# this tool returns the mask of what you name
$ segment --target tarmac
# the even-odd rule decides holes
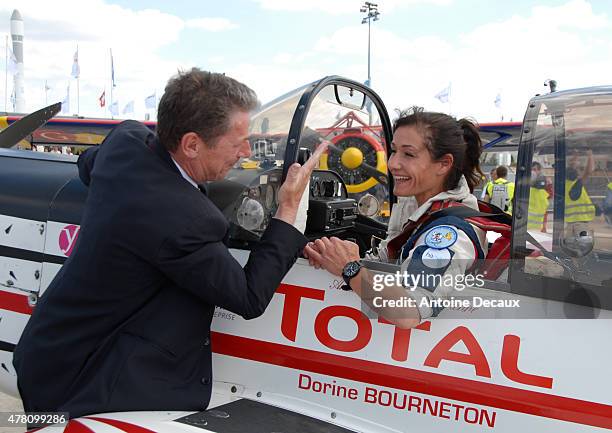
[[[5,394],[0,393],[0,412],[14,412],[23,413],[23,408],[21,400]],[[9,427],[0,425],[0,433],[21,433],[25,432],[25,429],[20,427]]]

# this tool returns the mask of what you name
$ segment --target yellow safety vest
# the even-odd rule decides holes
[[[528,213],[528,229],[537,230],[541,230],[543,226],[546,213],[548,208],[549,200],[548,201],[549,195],[546,189],[530,187],[530,191]]]
[[[482,198],[484,199],[486,193],[488,193],[490,185],[491,187],[493,183],[493,182],[489,180],[485,185],[483,189],[483,193],[481,197]]]
[[[576,200],[572,200],[569,194],[571,189],[577,181],[566,180],[565,187],[565,222],[588,222],[593,221],[595,214],[595,208],[586,190],[583,185],[579,198]]]
[[[509,206],[505,213],[512,214],[512,200],[514,195],[515,185],[514,183],[507,180],[503,178],[498,178],[487,186],[487,193],[490,199],[494,198],[493,197],[493,189],[494,185],[505,185],[507,194],[507,201],[506,205]],[[503,210],[504,206],[500,206]]]

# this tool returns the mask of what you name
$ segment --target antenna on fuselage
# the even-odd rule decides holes
[[[557,81],[553,79],[548,79],[544,82],[544,86],[548,86],[550,89],[550,93],[552,93],[556,91],[557,85]]]

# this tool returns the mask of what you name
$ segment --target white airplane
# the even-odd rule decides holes
[[[598,167],[585,187],[596,203],[607,193],[606,166],[612,147],[612,86],[551,93],[531,99],[526,112],[519,145],[510,260],[504,272],[462,292],[471,306],[452,305],[412,330],[402,330],[373,315],[339,279],[299,258],[280,286],[264,315],[249,322],[230,312],[217,308],[212,330],[214,387],[210,407],[202,412],[135,412],[95,414],[44,427],[41,432],[343,432],[599,432],[612,427],[612,378],[609,363],[612,358],[612,230],[599,215],[575,233],[567,230],[570,225],[565,219],[565,173],[571,150],[592,147]],[[237,165],[224,180],[210,184],[209,194],[232,224],[230,247],[237,260],[244,263],[275,210],[277,193],[286,168],[322,137],[335,143],[311,178],[309,196],[301,210],[308,238],[330,235],[355,239],[365,255],[375,237],[384,238],[388,229],[392,179],[386,175],[386,156],[391,138],[391,123],[379,96],[361,84],[338,77],[327,77],[290,93],[263,107],[252,119],[252,158]],[[87,189],[77,177],[76,157],[0,148],[0,391],[18,397],[12,352],[39,298],[73,250]],[[556,194],[550,197],[548,231],[527,230],[531,161],[541,162]],[[374,271],[393,275],[400,267],[370,259],[363,261]],[[23,414],[28,424],[62,422],[61,416],[35,419],[36,414]],[[14,122],[12,144],[0,135],[0,147],[8,147],[25,137]]]

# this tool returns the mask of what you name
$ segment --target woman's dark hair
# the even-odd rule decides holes
[[[424,143],[433,160],[439,160],[443,155],[450,154],[454,157],[453,166],[445,180],[444,187],[448,190],[456,188],[462,174],[466,178],[470,191],[473,192],[475,186],[479,184],[484,175],[480,167],[479,162],[482,151],[482,144],[476,123],[466,119],[457,119],[444,113],[426,112],[422,107],[412,107],[411,109],[399,112],[399,117],[393,123],[393,133],[400,127],[407,126],[415,126],[424,139]]]

